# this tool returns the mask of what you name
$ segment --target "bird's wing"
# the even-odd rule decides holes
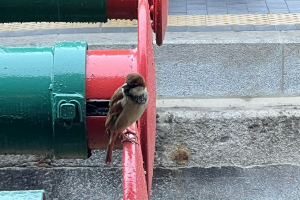
[[[123,98],[122,88],[120,86],[114,93],[109,103],[109,111],[107,116],[105,125],[106,131],[107,131],[112,128],[111,126],[113,125],[120,114],[122,112],[123,108],[121,104],[121,101]]]
[[[119,87],[114,93],[111,98],[110,102],[109,103],[109,107],[110,107],[116,103],[123,98],[122,87]]]

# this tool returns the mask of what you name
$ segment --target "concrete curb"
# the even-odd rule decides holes
[[[300,128],[300,116],[299,107],[293,107],[262,109],[223,109],[215,110],[196,108],[158,108],[156,154],[156,165],[160,167],[169,168],[178,167],[182,168],[191,167],[210,167],[233,166],[246,167],[266,165],[289,164],[300,165],[300,136],[299,132]]]
[[[300,165],[300,136],[299,132],[300,128],[300,97],[293,97],[291,98],[268,98],[241,100],[237,99],[216,99],[165,99],[158,100],[157,117],[157,123],[156,152],[155,163],[156,167],[171,168],[175,168],[198,167],[202,168],[227,166],[250,167],[261,165],[268,165],[285,164]],[[46,167],[94,167],[98,166],[104,168],[120,167],[121,159],[121,151],[115,151],[114,156],[113,163],[109,165],[104,164],[105,149],[104,150],[94,151],[92,156],[86,160],[75,159],[73,160],[55,160],[51,155],[31,156],[0,156],[1,162],[0,167],[33,167],[37,166]]]
[[[289,31],[248,31],[236,32],[232,31],[212,32],[167,32],[164,41],[164,45],[175,44],[209,44],[232,43],[299,43],[300,41],[299,31],[295,30],[291,30]],[[0,37],[0,44],[4,46],[25,46],[48,45],[52,45],[58,41],[79,41],[77,40],[87,41],[90,46],[115,45],[123,45],[121,44],[133,45],[137,44],[137,33],[86,33],[82,34],[60,34],[38,35],[30,36],[8,37]]]

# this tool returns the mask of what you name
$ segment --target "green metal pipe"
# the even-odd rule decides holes
[[[0,23],[19,22],[107,22],[106,4],[106,0],[0,0]]]
[[[86,144],[85,103],[85,61],[87,44],[83,42],[64,42],[58,43],[53,47],[40,47],[36,48],[28,47],[21,48],[11,47],[0,47],[0,140],[0,154],[31,154],[54,153],[57,158],[85,158],[88,156]]]

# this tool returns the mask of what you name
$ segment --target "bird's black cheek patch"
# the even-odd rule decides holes
[[[140,94],[142,95],[137,95],[132,97],[133,101],[138,104],[145,104],[147,101],[148,95],[144,94]]]
[[[124,93],[126,96],[130,96],[129,91],[130,91],[129,87],[128,89],[124,89]]]

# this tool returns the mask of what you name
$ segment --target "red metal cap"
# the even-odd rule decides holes
[[[168,16],[168,7],[169,1],[167,0],[152,0],[154,4],[153,7],[153,11],[154,13],[153,18],[154,16],[153,23],[153,29],[156,34],[156,44],[160,46],[161,45],[162,45],[166,30],[167,26]]]
[[[152,27],[153,30],[156,34],[156,44],[160,46],[161,45],[162,45],[166,30],[167,26],[168,14],[168,8],[169,0],[148,0],[151,12],[151,19],[153,20]],[[138,0],[107,0],[107,18],[110,19],[128,19],[132,20],[134,19],[138,19]]]

